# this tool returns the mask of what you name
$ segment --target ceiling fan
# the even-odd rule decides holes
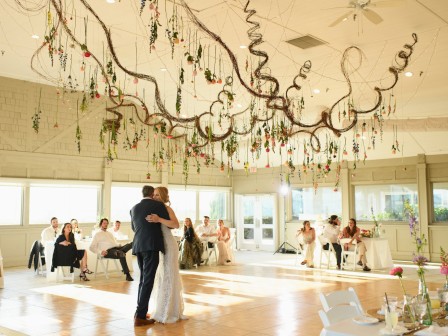
[[[383,21],[382,17],[377,13],[370,8],[373,7],[394,7],[402,4],[404,0],[386,0],[382,1],[362,0],[350,0],[347,6],[343,7],[333,7],[336,8],[349,8],[350,10],[330,24],[329,27],[334,27],[340,23],[345,21],[352,17],[354,21],[361,15],[374,24],[378,24]]]

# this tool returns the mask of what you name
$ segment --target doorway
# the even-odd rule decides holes
[[[275,248],[274,242],[276,241],[277,231],[277,217],[276,194],[265,194],[261,195],[235,195],[235,206],[237,223],[238,239],[238,247],[242,249],[254,251],[266,251],[273,252]]]

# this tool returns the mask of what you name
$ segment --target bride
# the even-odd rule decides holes
[[[160,222],[162,224],[162,231],[164,239],[165,250],[165,254],[160,254],[160,260],[156,275],[152,294],[150,299],[149,310],[151,317],[159,323],[173,323],[181,319],[187,319],[183,314],[184,306],[182,291],[182,285],[179,272],[178,257],[178,246],[177,242],[170,231],[170,228],[179,228],[179,223],[173,210],[171,209],[169,200],[168,189],[164,187],[157,187],[154,191],[153,199],[162,202],[166,205],[170,220],[166,220],[154,214],[148,215],[146,218],[148,222]]]

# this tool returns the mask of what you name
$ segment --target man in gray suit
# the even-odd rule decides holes
[[[140,281],[138,290],[137,307],[134,319],[134,326],[142,326],[154,323],[154,320],[146,318],[150,296],[153,288],[156,272],[159,262],[159,252],[165,253],[164,246],[163,237],[160,223],[150,223],[144,218],[150,214],[156,214],[160,217],[169,220],[169,215],[164,204],[152,199],[154,188],[151,186],[144,186],[142,190],[143,198],[140,203],[136,204],[130,211],[132,228],[135,233],[132,250],[134,255],[136,255],[140,272]]]

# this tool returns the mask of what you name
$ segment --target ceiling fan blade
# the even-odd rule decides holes
[[[379,1],[370,3],[369,6],[374,7],[379,7],[377,8],[383,7],[381,8],[388,7],[395,7],[404,5],[405,1],[406,0],[386,0],[382,1]]]
[[[377,13],[369,9],[366,9],[362,10],[363,15],[370,21],[375,24],[378,24],[382,22],[383,20]]]
[[[343,15],[330,24],[329,27],[333,27],[345,20],[348,19],[352,12],[353,11],[349,11],[347,12]]]

